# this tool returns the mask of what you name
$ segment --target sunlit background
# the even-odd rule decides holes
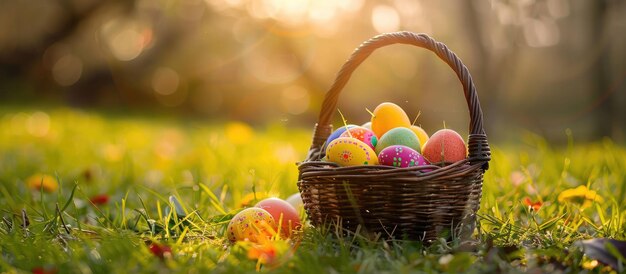
[[[577,140],[597,140],[606,136],[618,141],[625,141],[626,118],[626,7],[624,1],[549,0],[435,1],[403,0],[376,1],[354,0],[114,0],[107,1],[66,0],[21,0],[0,2],[0,106],[69,106],[87,109],[159,113],[182,118],[192,117],[210,122],[241,121],[256,126],[281,123],[289,127],[312,127],[316,121],[322,99],[340,67],[355,47],[376,34],[401,30],[424,32],[445,43],[460,56],[473,75],[485,115],[486,128],[491,140],[515,140],[522,130],[530,130],[557,142],[565,140],[570,129]],[[367,111],[383,101],[397,102],[413,117],[421,113],[418,121],[429,133],[445,126],[467,132],[468,116],[460,84],[451,70],[433,55],[422,49],[397,45],[378,50],[359,68],[342,94],[338,107],[350,123],[361,124],[370,118]],[[21,118],[33,135],[45,134],[51,121],[44,111]]]

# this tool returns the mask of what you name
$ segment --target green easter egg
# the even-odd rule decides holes
[[[417,152],[421,152],[421,147],[420,142],[417,136],[413,131],[408,128],[402,127],[396,127],[386,132],[383,136],[379,138],[378,142],[375,148],[376,153],[378,154],[387,147],[394,145],[403,145],[411,148],[417,151]]]

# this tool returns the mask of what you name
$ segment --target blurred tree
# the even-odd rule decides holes
[[[594,83],[594,88],[591,89],[592,97],[596,100],[594,108],[595,115],[594,132],[594,138],[611,137],[615,137],[613,130],[617,128],[616,109],[617,105],[615,93],[611,90],[609,84],[612,80],[611,67],[611,58],[609,49],[610,45],[610,34],[607,28],[607,11],[614,5],[616,1],[608,0],[591,1],[591,6],[589,10],[591,17],[590,48],[589,52],[594,52],[598,47],[599,53],[597,59],[592,65],[590,73]]]
[[[580,139],[596,139],[603,136],[624,137],[626,110],[624,28],[625,1],[609,0],[588,1],[580,0],[471,1],[459,0],[428,1],[422,0],[243,0],[233,1],[211,0],[23,0],[0,2],[0,99],[20,98],[24,101],[51,99],[82,106],[173,108],[178,112],[205,116],[215,120],[234,119],[260,124],[289,121],[309,125],[315,121],[322,98],[340,66],[359,43],[381,32],[404,30],[427,33],[451,47],[468,66],[476,82],[485,116],[487,133],[494,138],[518,138],[519,132],[508,129],[526,128],[552,139],[564,139],[564,129],[571,128]],[[458,82],[438,60],[420,51],[401,46],[393,46],[371,56],[352,78],[340,105],[342,112],[358,123],[368,118],[364,109],[384,100],[401,103],[412,116],[423,111],[419,123],[432,130],[440,128],[443,120],[452,127],[461,129],[466,113],[463,100],[447,90],[458,89]]]
[[[4,77],[3,83],[15,81],[32,81],[34,87],[40,95],[50,89],[54,83],[50,81],[51,77],[46,69],[42,67],[42,61],[46,52],[52,45],[69,39],[77,35],[82,25],[103,10],[115,6],[121,6],[126,13],[132,11],[135,0],[89,1],[79,5],[75,1],[65,0],[54,1],[62,14],[44,23],[54,26],[38,36],[32,44],[19,45],[0,51],[0,77]],[[84,77],[82,88],[89,88],[89,99],[79,95],[74,91],[70,91],[70,102],[81,104],[96,100],[100,97],[101,87],[111,84],[113,80],[109,70],[97,70]],[[5,3],[5,8],[16,11],[20,10],[20,5],[28,5],[28,3],[13,3],[13,5]],[[8,27],[14,28],[14,33],[19,32],[21,28],[19,21],[15,20]],[[9,96],[15,92],[7,88],[1,88],[0,95]],[[13,18],[19,18],[22,14],[13,14]],[[36,12],[29,16],[38,16]],[[17,37],[8,37],[8,39],[17,39]]]

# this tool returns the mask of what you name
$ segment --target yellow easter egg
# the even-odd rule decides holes
[[[378,165],[378,159],[376,154],[370,146],[363,142],[355,138],[347,137],[339,137],[331,142],[326,149],[326,157],[328,161],[336,163],[341,166],[377,165]]]
[[[410,128],[417,136],[421,145],[422,150],[424,146],[429,139],[429,137],[428,135],[423,128],[420,127],[415,125],[412,125]]]
[[[243,210],[236,214],[231,220],[226,231],[228,239],[233,242],[240,241],[249,241],[258,243],[270,239],[275,233],[277,227],[274,219],[269,212],[261,208],[252,207]]]
[[[412,125],[407,115],[402,108],[395,104],[386,102],[377,106],[373,112],[373,115],[371,121],[371,126],[372,130],[379,138],[385,134],[388,130],[398,127],[404,127],[408,128]]]

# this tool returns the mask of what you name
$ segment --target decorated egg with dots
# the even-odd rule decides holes
[[[274,235],[276,227],[276,222],[270,213],[262,208],[254,207],[242,210],[231,219],[226,232],[229,240],[233,242],[240,241],[249,241],[258,243],[268,239]]]
[[[370,146],[362,141],[355,138],[347,137],[339,137],[329,144],[326,149],[326,159],[331,162],[333,162],[341,166],[375,165],[378,165],[378,159],[376,154]]]
[[[348,129],[343,133],[342,133],[340,137],[350,137],[355,138],[367,144],[373,149],[376,147],[378,139],[377,138],[375,134],[370,130],[364,127],[360,127],[358,126],[356,127],[352,127]]]
[[[378,156],[379,163],[383,165],[399,167],[404,167],[421,166],[429,164],[422,155],[415,150],[409,147],[402,145],[393,145],[387,147],[380,152]]]

